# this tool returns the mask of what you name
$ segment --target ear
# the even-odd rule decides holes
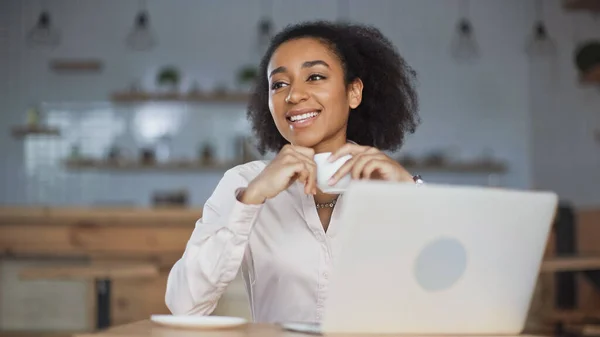
[[[349,84],[348,89],[348,98],[349,106],[352,110],[353,109],[357,108],[360,104],[362,100],[363,83],[361,79],[360,78],[356,78],[353,82]]]

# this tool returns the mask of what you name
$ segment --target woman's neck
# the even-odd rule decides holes
[[[315,202],[321,204],[325,203],[329,203],[331,202],[338,197],[338,194],[328,194],[323,192],[319,190],[317,190],[317,192],[315,196],[314,197]]]

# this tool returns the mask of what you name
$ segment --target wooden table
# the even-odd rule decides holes
[[[157,325],[147,320],[143,320],[135,323],[119,326],[95,333],[75,334],[74,337],[298,337],[302,336],[306,337],[310,337],[310,334],[286,331],[276,325],[251,323],[239,328],[220,330],[209,330],[205,331],[168,328]],[[336,334],[335,337],[391,337],[398,336],[407,337],[407,335],[373,334]],[[535,335],[522,335],[514,336],[504,335],[501,337],[535,337]],[[479,337],[474,335],[469,335],[469,337]],[[494,336],[484,336],[488,337]]]

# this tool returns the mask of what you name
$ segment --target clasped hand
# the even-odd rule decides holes
[[[272,198],[288,188],[293,182],[298,181],[304,184],[304,193],[313,195],[317,193],[317,168],[313,158],[315,153],[313,149],[289,144],[284,146],[277,155],[258,176],[250,182],[241,201],[252,203],[261,203],[268,199]],[[354,180],[373,179],[391,181],[412,181],[412,176],[397,162],[376,148],[347,143],[331,155],[329,159],[332,162],[341,157],[349,154],[353,156],[330,178],[329,184],[333,185],[349,172]]]
[[[329,181],[329,185],[333,185],[346,174],[350,173],[352,179],[357,180],[381,180],[401,182],[402,181],[413,181],[412,175],[399,163],[378,149],[373,147],[356,145],[358,144],[347,143],[331,155],[328,159],[329,162],[333,162],[339,158],[349,154],[353,157],[345,162]]]

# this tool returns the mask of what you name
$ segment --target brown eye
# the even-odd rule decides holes
[[[271,90],[275,90],[280,88],[284,86],[286,84],[280,81],[278,82],[274,82],[271,86]]]
[[[326,77],[322,75],[318,74],[313,74],[308,77],[309,82],[310,81],[316,81],[326,79]]]

